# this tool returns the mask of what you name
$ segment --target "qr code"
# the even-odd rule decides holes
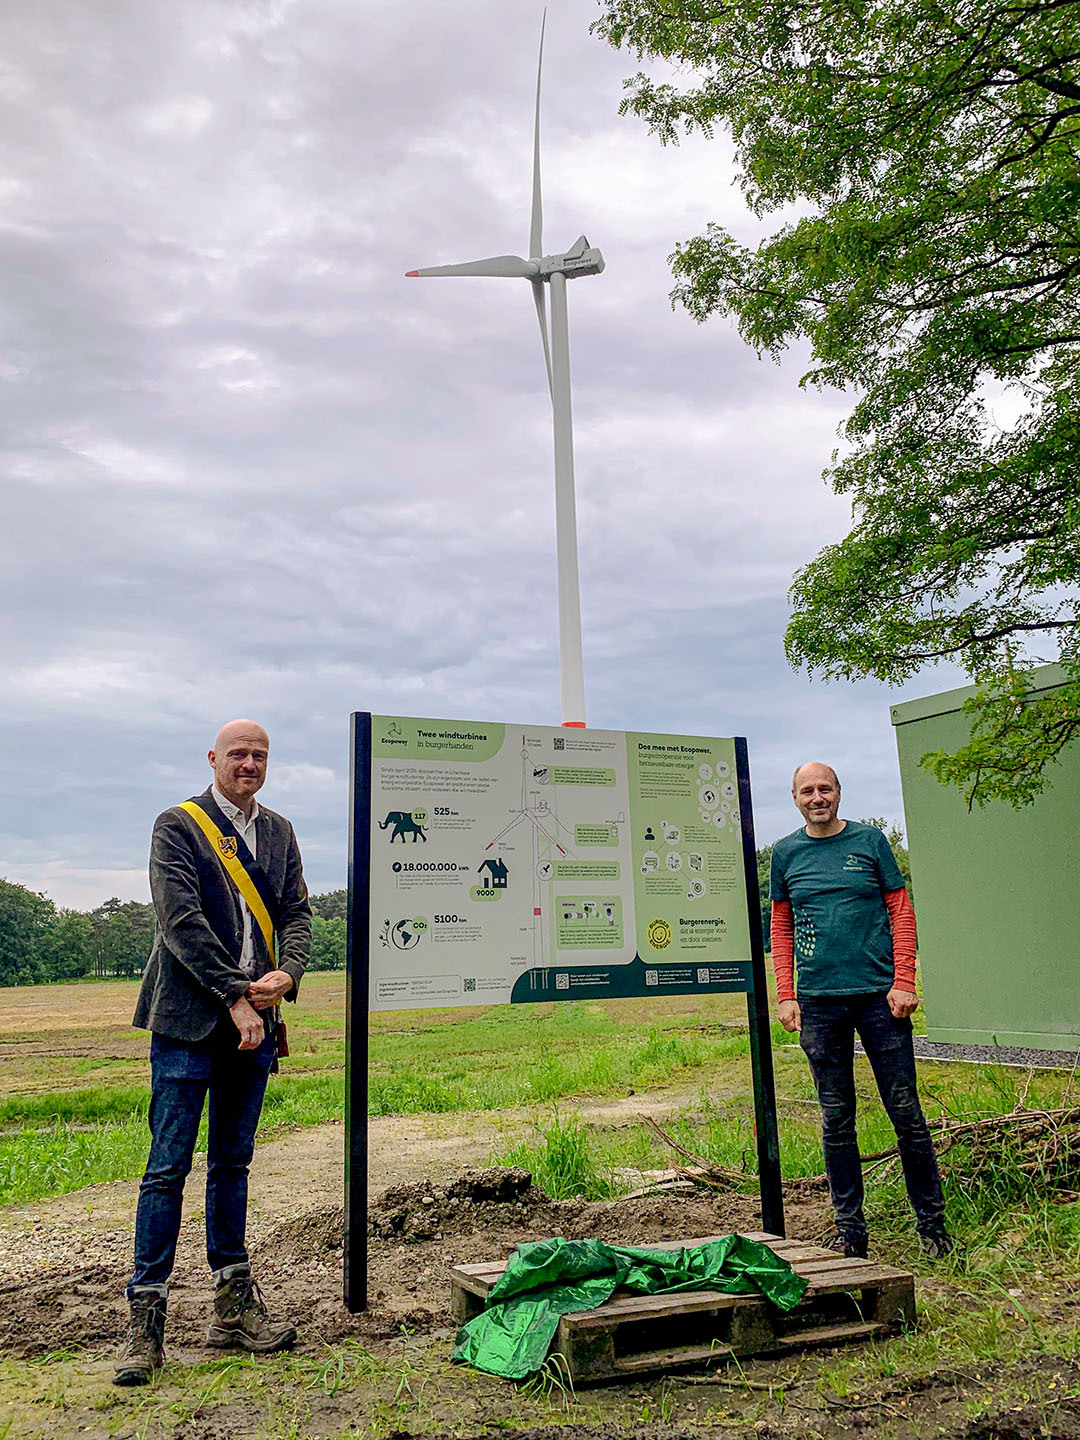
[[[700,984],[708,984],[710,979],[710,973],[708,968],[702,967],[697,969],[697,982]]]
[[[565,751],[565,737],[553,737],[553,749],[556,751]]]
[[[557,973],[555,979],[556,990],[568,990],[570,987],[570,977],[568,973]]]
[[[475,978],[465,978],[463,982],[463,989],[465,993],[475,992],[477,987],[477,983]]]
[[[645,977],[645,982],[647,986],[657,986],[659,982],[659,978],[658,971],[654,969],[646,970]]]

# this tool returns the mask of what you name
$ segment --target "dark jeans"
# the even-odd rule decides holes
[[[809,1061],[821,1108],[825,1164],[838,1230],[845,1238],[866,1239],[862,1170],[856,1135],[856,1097],[853,1068],[855,1032],[859,1036],[871,1066],[884,1107],[895,1130],[907,1191],[920,1235],[937,1234],[944,1230],[944,1203],[935,1152],[917,1094],[911,1020],[893,1017],[884,994],[799,997],[802,1047]]]
[[[173,1267],[181,1220],[184,1182],[190,1170],[204,1103],[209,1095],[207,1168],[205,1212],[208,1262],[212,1271],[247,1262],[245,1239],[249,1163],[253,1154],[255,1133],[276,1048],[272,1034],[255,1051],[238,1051],[239,1033],[227,1019],[205,1040],[192,1044],[153,1034],[151,1046],[152,1091],[149,1118],[152,1146],[139,1193],[135,1232],[135,1263],[127,1294],[142,1286],[164,1290]]]

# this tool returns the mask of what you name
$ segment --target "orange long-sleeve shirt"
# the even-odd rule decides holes
[[[884,901],[888,910],[892,937],[895,988],[915,993],[917,933],[915,913],[907,888],[884,892]],[[771,943],[773,967],[776,978],[778,1001],[794,1000],[794,921],[791,901],[773,901],[771,908]]]

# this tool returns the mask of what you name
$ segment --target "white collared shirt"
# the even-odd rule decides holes
[[[217,789],[216,785],[211,785],[212,797],[247,846],[253,859],[257,859],[256,842],[256,821],[260,813],[258,803],[254,802],[250,819],[245,820],[243,811],[229,800]],[[241,899],[244,926],[242,952],[239,964],[241,969],[252,978],[257,978],[256,973],[257,964],[254,946],[251,914],[246,902]]]

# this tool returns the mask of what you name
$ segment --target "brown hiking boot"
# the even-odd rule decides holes
[[[164,1362],[163,1340],[166,1314],[166,1297],[155,1291],[135,1292],[130,1301],[130,1316],[128,1333],[118,1349],[115,1364],[114,1384],[124,1386],[148,1384]]]
[[[292,1347],[297,1337],[296,1327],[290,1322],[275,1320],[270,1317],[259,1287],[247,1271],[234,1274],[216,1287],[214,1299],[215,1318],[208,1330],[206,1344],[219,1348],[239,1347],[258,1353],[268,1353]]]

